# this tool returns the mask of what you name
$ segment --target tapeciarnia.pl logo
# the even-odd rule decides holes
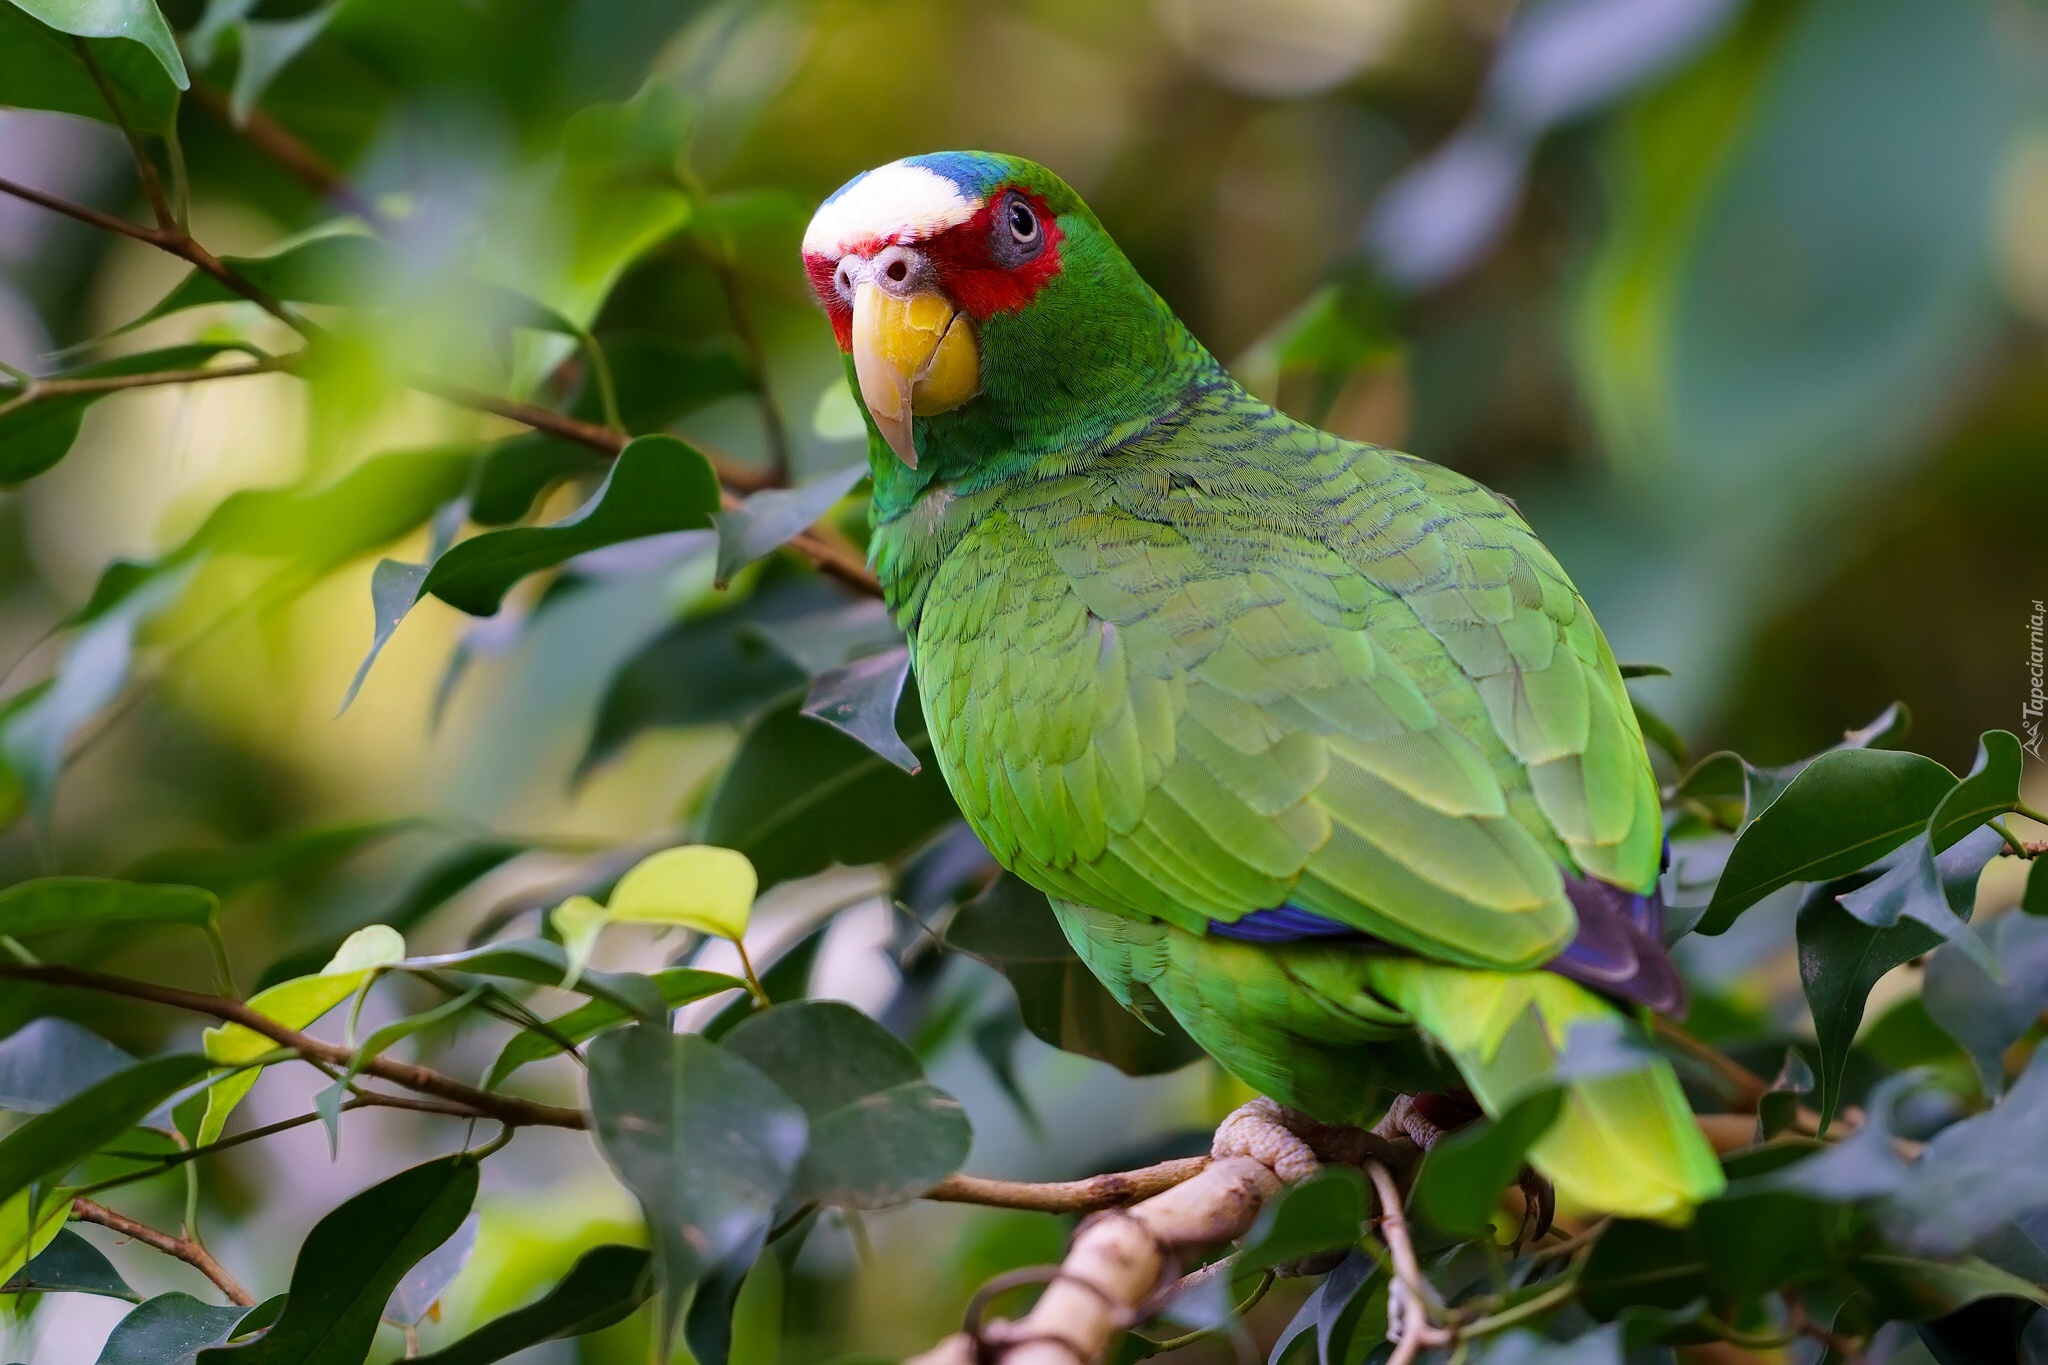
[[[2048,604],[2037,598],[2033,603],[2028,629],[2029,643],[2027,670],[2029,677],[2029,691],[2022,708],[2022,724],[2025,750],[2037,760],[2043,757],[2043,724],[2044,706],[2048,706],[2048,696],[2044,696],[2044,672],[2048,672],[2048,665],[2044,665],[2044,624],[2048,624]]]

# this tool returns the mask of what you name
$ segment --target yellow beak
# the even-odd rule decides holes
[[[855,290],[852,314],[852,352],[862,397],[881,434],[905,465],[914,469],[919,461],[913,438],[912,416],[928,416],[958,407],[979,393],[980,384],[978,349],[968,319],[937,290],[921,290],[902,296],[889,293],[867,280]]]

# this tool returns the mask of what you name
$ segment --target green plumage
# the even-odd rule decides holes
[[[1333,437],[1280,414],[1235,384],[1139,279],[1075,196],[1041,168],[1002,160],[1006,178],[1047,196],[1063,228],[1063,266],[1030,305],[981,326],[984,397],[919,424],[920,468],[906,471],[877,439],[874,564],[907,632],[937,759],[967,819],[1000,862],[1052,896],[1074,947],[1124,1001],[1155,997],[1225,1066],[1255,1088],[1328,1119],[1363,1122],[1394,1088],[1467,1084],[1490,1113],[1544,1078],[1573,1022],[1614,1007],[1538,966],[1570,943],[1576,923],[1562,878],[1570,870],[1643,891],[1657,880],[1662,834],[1657,790],[1614,658],[1573,585],[1511,505],[1468,479],[1410,456]],[[1531,1155],[1567,1201],[1620,1212],[1680,1218],[1721,1179],[1672,1075],[1658,1070],[1572,1086],[1565,1115]],[[1244,943],[1205,930],[1286,902],[1354,927],[1413,955],[1393,956],[1337,945]],[[1085,354],[1117,356],[1117,400],[1104,411]]]

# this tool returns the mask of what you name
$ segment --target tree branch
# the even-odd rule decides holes
[[[91,990],[160,1004],[237,1023],[305,1057],[340,1069],[349,1066],[355,1057],[355,1049],[327,1043],[287,1027],[232,998],[181,990],[68,966],[0,963],[0,977],[41,981],[47,984]],[[585,1129],[586,1117],[578,1111],[478,1089],[422,1066],[381,1056],[365,1060],[359,1072],[464,1106],[466,1116],[487,1117],[510,1126],[544,1126]]]
[[[107,393],[151,387],[177,385],[287,371],[291,367],[288,359],[274,358],[235,366],[158,371],[139,374],[66,379],[62,378],[32,379],[21,392],[0,403],[0,418],[41,401],[63,397]]]
[[[922,1199],[1052,1213],[1087,1213],[1141,1202],[1195,1177],[1210,1165],[1212,1157],[1199,1156],[1172,1160],[1136,1170],[1099,1175],[1087,1179],[1047,1183],[1018,1182],[955,1174],[924,1193]]]
[[[140,1242],[193,1266],[213,1282],[232,1303],[245,1307],[253,1307],[257,1300],[229,1274],[202,1244],[190,1238],[173,1236],[149,1227],[85,1198],[75,1198],[72,1204],[72,1218],[99,1225]]]

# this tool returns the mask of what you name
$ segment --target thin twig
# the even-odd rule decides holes
[[[321,1041],[287,1027],[236,999],[176,989],[63,965],[31,966],[0,962],[0,978],[34,980],[148,1001],[240,1024],[313,1062],[339,1068],[348,1067],[355,1057],[354,1049]],[[582,1129],[588,1125],[582,1112],[478,1089],[422,1066],[380,1056],[365,1060],[358,1070],[405,1088],[455,1102],[480,1116],[517,1126],[532,1125]]]
[[[84,38],[74,36],[73,41],[77,55],[99,92],[114,122],[126,139],[148,202],[160,231],[178,231],[178,222],[153,163]]]
[[[192,1266],[214,1283],[231,1302],[239,1306],[253,1307],[257,1300],[227,1272],[205,1247],[195,1240],[170,1235],[147,1226],[85,1198],[74,1198],[71,1215],[74,1219],[99,1225],[143,1243]]]
[[[69,379],[57,378],[34,380],[20,393],[0,404],[0,417],[38,402],[63,397],[109,393],[134,389],[185,384],[281,372],[289,368],[287,361],[276,359],[231,366],[147,372],[133,375],[98,376]]]
[[[1450,1331],[1432,1322],[1430,1312],[1441,1307],[1439,1298],[1422,1273],[1408,1234],[1400,1189],[1385,1166],[1377,1160],[1367,1161],[1365,1170],[1374,1187],[1380,1208],[1379,1229],[1393,1259],[1399,1296],[1405,1299],[1405,1312],[1396,1312],[1396,1297],[1389,1295],[1389,1335],[1397,1345],[1387,1365],[1408,1365],[1423,1348],[1448,1344],[1453,1338]]]
[[[1194,1177],[1209,1165],[1211,1157],[1199,1156],[1166,1161],[1149,1167],[1066,1182],[1030,1183],[954,1174],[923,1194],[928,1200],[1055,1213],[1085,1213],[1137,1203]]]

